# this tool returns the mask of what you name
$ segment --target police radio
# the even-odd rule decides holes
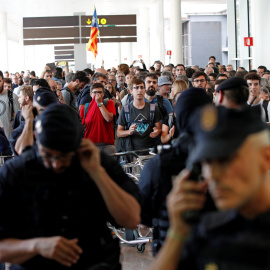
[[[195,163],[197,164],[191,164],[187,165],[187,169],[190,170],[190,174],[189,179],[191,181],[201,181],[202,179],[201,168],[201,164],[199,163]],[[191,210],[183,213],[183,218],[187,223],[192,224],[197,223],[199,220],[201,213],[202,215],[202,210]]]

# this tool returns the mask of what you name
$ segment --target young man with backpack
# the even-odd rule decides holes
[[[73,76],[70,83],[61,90],[66,104],[72,108],[76,111],[78,111],[77,107],[76,106],[76,101],[77,97],[82,89],[84,88],[87,83],[89,83],[89,79],[85,72],[83,71],[77,71]]]
[[[157,95],[158,82],[158,78],[156,74],[152,73],[148,73],[145,78],[146,92],[144,96],[146,102],[148,102],[151,104],[156,104],[160,111],[162,119],[166,116],[170,114],[173,110],[172,106],[169,100],[160,95]]]
[[[19,109],[19,107],[18,98],[16,94],[12,93],[12,83],[11,79],[7,78],[4,81],[3,76],[3,74],[0,70],[0,119],[3,125],[5,134],[9,141],[11,130],[12,132],[12,125],[15,115]]]
[[[90,89],[90,94],[92,98],[92,101],[83,105],[80,111],[80,115],[84,129],[84,138],[90,139],[97,147],[109,154],[112,154],[116,152],[116,149],[114,145],[114,136],[113,121],[116,114],[116,110],[113,101],[104,99],[103,100],[105,91],[103,84],[99,83],[94,83]]]
[[[131,85],[131,92],[133,96],[134,100],[131,104],[125,105],[121,112],[118,121],[117,137],[122,138],[130,139],[133,149],[140,150],[149,148],[154,147],[156,142],[155,138],[161,133],[161,117],[159,109],[153,104],[148,103],[144,100],[144,96],[146,92],[145,85],[144,81],[140,79],[133,79]],[[120,148],[117,149],[120,151],[125,151],[129,149],[121,149],[121,144],[119,143]]]

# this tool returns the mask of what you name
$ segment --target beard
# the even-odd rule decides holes
[[[150,96],[154,96],[156,93],[156,91],[154,87],[149,87],[147,91],[146,90],[146,94]]]

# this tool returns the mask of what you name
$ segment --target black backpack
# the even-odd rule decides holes
[[[265,117],[266,122],[269,122],[268,112],[268,108],[269,100],[264,100],[262,105],[264,109],[266,118]]]
[[[161,113],[162,119],[166,116],[167,116],[167,113],[165,108],[163,104],[163,96],[159,95],[157,95],[157,106],[159,109]]]
[[[13,121],[14,119],[14,110],[13,97],[13,93],[12,92],[8,90],[8,93],[9,105],[11,108],[11,120],[9,121]]]

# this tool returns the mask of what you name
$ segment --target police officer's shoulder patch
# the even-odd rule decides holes
[[[216,128],[217,122],[217,110],[215,106],[211,105],[207,105],[202,109],[200,117],[200,125],[202,130],[206,132],[209,132]]]
[[[41,134],[42,132],[42,125],[41,120],[38,120],[35,125],[35,127],[37,134]]]

